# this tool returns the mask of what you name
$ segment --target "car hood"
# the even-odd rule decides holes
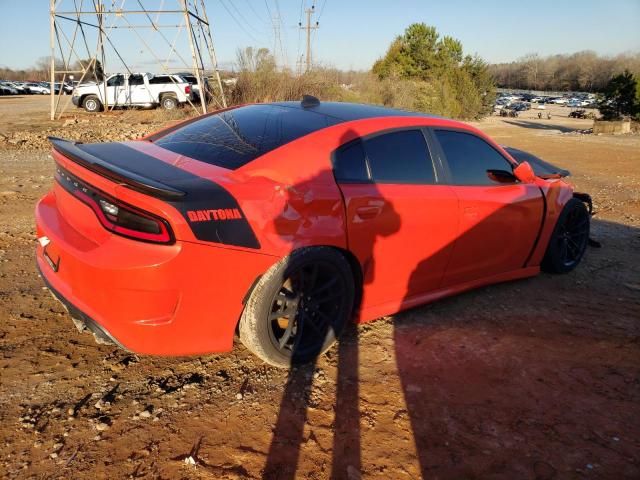
[[[548,162],[547,162],[532,154],[512,147],[504,146],[502,147],[519,163],[526,161],[530,164],[536,176],[543,178],[560,177],[566,177],[570,175],[569,171],[556,166]]]

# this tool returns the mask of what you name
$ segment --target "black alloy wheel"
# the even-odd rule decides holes
[[[546,271],[552,273],[567,273],[575,268],[581,261],[589,241],[590,223],[590,216],[584,204],[576,198],[572,198],[565,206],[558,219],[542,263],[542,268]]]
[[[272,299],[269,317],[270,326],[269,333],[274,347],[282,354],[295,360],[312,358],[320,354],[326,342],[332,338],[340,326],[335,323],[341,321],[342,313],[349,306],[347,283],[336,266],[328,262],[317,262],[301,266],[287,278]]]

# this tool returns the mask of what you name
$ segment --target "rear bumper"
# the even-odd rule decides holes
[[[101,326],[90,317],[79,309],[68,300],[50,284],[41,269],[38,261],[37,264],[37,268],[46,286],[52,294],[65,308],[73,320],[82,324],[82,328],[76,325],[80,331],[85,328],[91,332],[100,343],[108,343],[113,344],[127,351],[129,350],[123,345]]]
[[[97,331],[125,349],[142,354],[167,355],[184,355],[227,351],[231,349],[236,326],[243,308],[243,299],[255,279],[275,261],[274,257],[254,253],[187,242],[178,242],[172,245],[151,244],[128,239],[102,231],[92,239],[82,234],[69,223],[58,208],[56,195],[51,191],[36,206],[37,238],[46,240],[36,246],[37,265],[48,287],[69,308],[71,315],[83,321],[90,330]],[[95,219],[95,228],[103,230],[102,226]],[[72,201],[61,194],[61,201]],[[89,217],[83,219],[85,231]]]

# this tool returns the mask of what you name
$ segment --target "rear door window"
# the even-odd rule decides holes
[[[150,84],[161,84],[174,83],[171,78],[171,77],[164,75],[159,75],[161,76],[156,76],[152,77],[149,81]]]
[[[434,134],[445,156],[451,176],[451,184],[456,185],[500,185],[489,177],[486,171],[490,169],[512,171],[512,164],[492,146],[484,140],[474,134],[448,130],[435,130]]]
[[[392,132],[376,136],[365,140],[364,147],[372,179],[375,183],[400,184],[432,184],[436,183],[433,165],[429,151],[423,132],[418,129],[413,130],[405,130]]]
[[[130,76],[128,81],[130,86],[143,85],[144,83],[143,76],[139,74],[134,74]]]

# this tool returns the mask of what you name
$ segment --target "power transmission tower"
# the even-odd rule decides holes
[[[315,13],[315,5],[312,5],[311,8],[306,9],[307,20],[306,25],[304,28],[300,22],[298,27],[302,30],[306,30],[306,72],[310,71],[312,66],[311,39],[311,31],[314,30],[319,29],[319,22],[316,21],[314,26],[311,23],[311,18]]]
[[[159,2],[152,0],[135,0],[133,8],[126,8],[126,0],[112,1],[108,8],[101,0],[50,0],[51,96],[51,119],[60,118],[68,103],[60,110],[63,88],[59,88],[58,100],[53,88],[57,77],[63,83],[75,74],[80,75],[79,83],[91,75],[99,82],[106,76],[106,51],[108,47],[122,65],[121,69],[131,74],[135,65],[123,57],[132,52],[130,37],[118,37],[117,32],[121,29],[131,32],[137,37],[142,45],[141,53],[152,55],[154,62],[144,61],[145,65],[153,64],[163,74],[188,71],[196,78],[200,94],[200,107],[202,114],[207,112],[205,80],[207,68],[213,77],[217,90],[213,98],[220,106],[227,107],[224,95],[204,0],[168,0]],[[181,55],[181,42],[187,40],[191,54],[190,62]],[[169,50],[162,60],[157,52],[159,43]],[[153,45],[150,36],[144,37],[142,32],[150,32],[159,36]],[[168,31],[176,32],[171,41],[164,33]],[[56,53],[61,56],[62,66],[56,64]],[[104,97],[106,109],[108,101],[106,91]],[[198,112],[198,107],[189,101],[192,107]],[[128,18],[143,19],[142,23]]]

